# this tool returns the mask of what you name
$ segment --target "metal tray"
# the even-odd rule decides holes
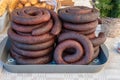
[[[105,44],[101,45],[100,55],[99,53],[98,59],[97,57],[93,62],[90,63],[92,64],[86,65],[58,65],[53,63],[45,65],[16,65],[15,61],[9,56],[10,41],[7,36],[2,42],[0,45],[1,46],[0,49],[1,49],[0,51],[1,51],[0,55],[0,59],[3,64],[4,69],[5,69],[10,72],[17,73],[94,73],[99,71],[104,67],[108,60],[109,56],[108,50],[106,46],[104,45]]]

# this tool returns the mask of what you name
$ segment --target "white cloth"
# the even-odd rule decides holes
[[[117,40],[119,40],[120,38],[120,37],[116,38],[107,38],[107,41],[105,43],[107,46],[109,50],[110,56],[109,62],[108,63],[100,72],[96,73],[80,73],[76,74],[66,73],[61,74],[55,73],[42,73],[44,74],[38,73],[28,73],[30,74],[24,73],[20,73],[22,74],[16,73],[12,73],[8,72],[5,70],[2,71],[2,73],[0,73],[0,80],[120,80],[120,54],[117,53],[115,49],[116,41]]]
[[[78,6],[87,6],[91,8],[92,8],[92,5],[90,4],[90,0],[74,0],[75,4],[73,5]]]
[[[4,72],[0,73],[0,80],[120,80],[120,54],[117,53],[115,49],[117,42],[120,38],[120,37],[116,37],[118,38],[107,38],[107,41],[105,43],[107,46],[109,50],[110,56],[110,58],[108,63],[105,67],[104,69],[97,73],[82,73],[74,74],[66,73],[60,74],[56,73],[52,74],[54,73],[50,74],[46,73],[43,74],[39,73],[34,74],[36,73],[28,73],[30,74],[22,73],[23,74],[13,73],[8,72],[5,70],[2,71]],[[85,0],[74,0],[77,1],[87,1]],[[0,37],[0,40],[4,38],[2,37]],[[98,31],[100,30],[99,28]],[[2,34],[5,35],[7,34]],[[85,2],[84,4],[86,4]]]
[[[55,0],[40,0],[38,1],[43,1],[47,2],[47,3],[55,6],[56,8],[57,6],[57,1]]]

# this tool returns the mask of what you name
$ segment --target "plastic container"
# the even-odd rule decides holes
[[[3,32],[8,23],[9,17],[8,12],[7,14],[7,10],[4,15],[0,17],[0,32]]]

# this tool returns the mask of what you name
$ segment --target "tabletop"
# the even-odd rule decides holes
[[[0,64],[0,80],[120,80],[120,55],[118,52],[117,54],[116,47],[118,42],[120,42],[120,37],[115,37],[117,38],[107,38],[106,42],[105,43],[105,44],[107,47],[109,51],[110,57],[108,63],[106,65],[100,72],[96,73],[73,73],[75,74],[71,73],[28,73],[30,74],[24,73],[12,73],[8,72],[4,69],[3,68],[1,61]],[[81,2],[81,4],[86,5],[91,5],[88,3],[84,3],[89,1],[90,0],[73,0],[77,2],[74,4],[79,5]],[[6,31],[3,32],[5,33],[0,34],[0,42],[7,36]],[[100,31],[98,28],[98,32]]]
[[[0,64],[0,80],[14,80],[12,79],[17,80],[120,80],[120,61],[119,63],[120,59],[120,54],[116,52],[115,47],[116,49],[117,41],[119,41],[120,39],[119,37],[115,38],[107,38],[106,42],[105,43],[108,48],[110,56],[109,60],[107,64],[100,72],[96,73],[75,73],[77,74],[73,73],[75,74],[71,73],[50,73],[52,74],[48,73],[28,73],[30,74],[24,73],[13,73],[7,72],[4,68],[3,70],[1,62]]]
[[[118,52],[117,54],[116,48],[119,41],[120,43],[120,37],[115,37],[117,38],[107,38],[106,42],[105,43],[105,44],[107,47],[109,51],[110,57],[108,63],[106,65],[100,72],[96,73],[75,73],[77,74],[73,73],[75,74],[71,73],[28,73],[30,74],[24,73],[12,73],[8,72],[4,69],[3,68],[2,63],[0,63],[0,80],[14,80],[12,79],[17,80],[120,80],[120,55]],[[7,27],[5,31],[3,32],[5,33],[0,34],[0,43],[7,35]],[[96,32],[97,34],[100,30],[101,31],[100,25],[99,27],[98,25]]]

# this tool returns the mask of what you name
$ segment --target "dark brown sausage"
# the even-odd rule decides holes
[[[43,43],[50,40],[54,38],[54,36],[48,33],[42,35],[36,36],[23,36],[16,34],[10,27],[8,31],[8,36],[13,40],[17,42],[29,44],[32,44]]]
[[[92,10],[93,9],[88,7],[82,6],[78,7],[80,6],[75,6],[73,7],[69,7],[67,10],[68,13],[75,14],[86,14],[91,12]]]
[[[91,29],[96,28],[98,24],[98,20],[93,21],[88,23],[80,24],[66,23],[68,22],[63,23],[63,27],[67,28],[66,29],[78,31],[83,31]]]
[[[50,14],[48,10],[40,8],[34,7],[25,7],[27,8],[17,9],[12,12],[12,21],[18,23],[18,24],[31,25],[38,24],[48,21],[50,18]]]
[[[15,59],[17,64],[24,65],[38,64],[46,64],[50,63],[52,59],[51,55],[43,56],[45,57],[32,58],[27,58],[17,54],[15,51],[11,50],[11,56]]]
[[[98,18],[98,23],[101,24],[102,24],[102,19]]]
[[[61,31],[62,29],[62,25],[60,20],[57,14],[58,13],[56,13],[51,10],[49,10],[50,13],[54,23],[53,27],[50,32],[50,33],[54,35],[58,35]]]
[[[69,32],[67,33],[63,33],[59,36],[58,41],[59,43],[64,41],[67,40],[74,40],[79,42],[83,47],[85,55],[80,61],[72,63],[75,64],[87,64],[92,60],[93,52],[94,54],[93,46],[90,40],[83,35],[78,34],[78,33],[73,32]],[[68,64],[66,62],[62,61],[59,62],[59,59],[55,57],[58,56],[57,50],[55,48],[54,57],[55,61],[58,63],[62,64],[66,63],[64,64]],[[63,62],[64,62],[65,63],[63,63]]]
[[[66,12],[68,11],[66,10],[72,7],[66,7],[68,8],[63,8],[58,10],[59,17],[64,21],[74,23],[84,23],[93,21],[97,20],[97,19],[99,16],[99,11],[96,9],[94,7],[94,10],[93,8],[91,12],[84,14],[76,14],[76,15],[73,13]],[[79,7],[80,9],[81,11],[81,6]],[[77,9],[77,11],[78,11],[78,10]]]
[[[13,44],[17,47],[24,50],[32,50],[30,51],[41,50],[46,49],[54,45],[54,41],[56,40],[52,39],[51,40],[44,43],[32,44],[34,45],[25,44],[17,42],[14,41]]]
[[[97,46],[102,44],[106,41],[106,37],[104,33],[102,32],[100,32],[98,36],[98,37],[91,39],[91,41],[93,45],[93,46]]]
[[[53,21],[51,19],[47,24],[42,26],[42,27],[34,29],[32,32],[32,36],[33,34],[34,36],[44,34],[48,32],[52,29],[53,25]]]
[[[66,56],[69,56],[69,55],[72,56],[76,51],[74,48],[69,48],[64,51],[64,54],[63,57],[64,57],[64,60]],[[99,55],[99,46],[94,47],[93,61]],[[68,54],[68,53],[70,53]],[[65,57],[64,56],[65,56]],[[66,61],[67,61],[67,60]]]
[[[30,58],[35,58],[44,56],[50,54],[50,52],[51,52],[53,48],[51,47],[47,49],[43,50],[35,51],[31,51],[23,50],[18,48],[13,45],[12,44],[12,48],[17,54]]]
[[[91,29],[83,31],[77,31],[65,29],[62,30],[62,32],[76,32],[80,34],[84,34],[85,35],[90,34],[94,32],[95,32],[96,28],[92,28],[94,29]]]
[[[72,63],[77,61],[80,60],[83,55],[83,49],[81,45],[76,41],[72,40],[67,40],[63,42],[62,42],[56,47],[55,51],[54,55],[55,53],[54,59],[55,57],[56,62],[61,64]],[[73,55],[65,56],[65,58],[61,58],[63,57],[63,52],[68,48],[75,48],[76,50],[76,51]],[[68,52],[67,54],[69,54]]]
[[[46,24],[46,22],[44,23],[39,24],[35,25],[23,25],[12,22],[11,23],[12,30],[13,28],[15,31],[22,32],[27,32],[25,33],[30,32],[32,32],[32,30],[37,28],[41,27]]]
[[[94,32],[88,35],[85,35],[87,38],[92,39],[96,37],[95,33]]]
[[[94,52],[95,52],[99,49],[100,45],[94,47]]]
[[[19,35],[24,36],[31,36],[31,33],[25,33],[17,31],[16,33]]]

